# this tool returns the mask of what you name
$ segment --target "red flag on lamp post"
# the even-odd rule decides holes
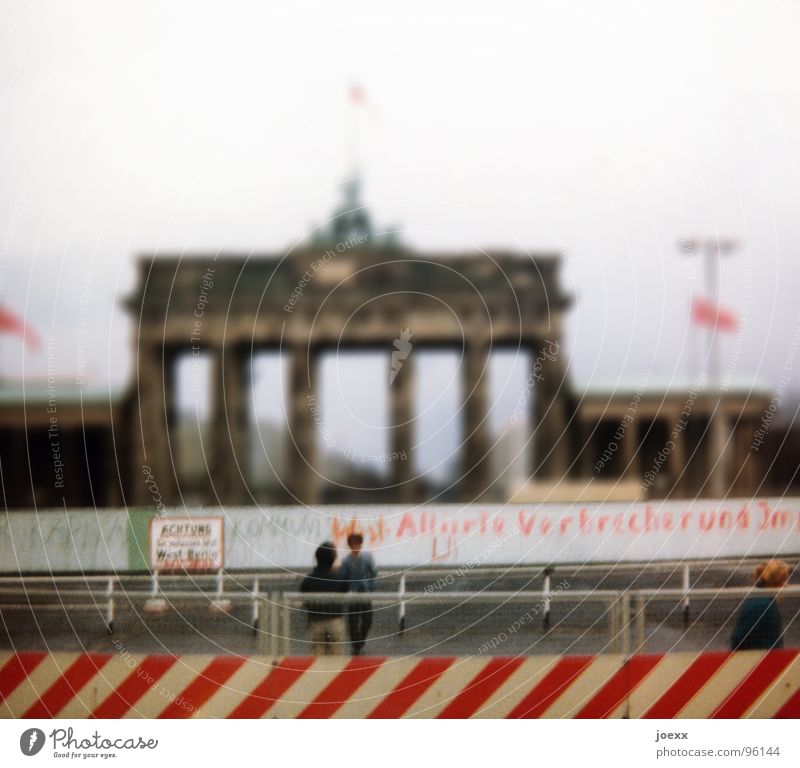
[[[41,341],[38,335],[32,328],[27,325],[23,319],[1,306],[0,307],[0,333],[9,333],[17,335],[21,337],[24,343],[33,349],[38,349],[41,345]]]
[[[349,85],[347,93],[348,101],[354,114],[360,110],[371,119],[375,120],[379,118],[379,110],[369,97],[364,87],[359,82],[354,82]]]
[[[735,332],[738,330],[739,322],[737,315],[733,312],[720,306],[714,304],[710,301],[701,297],[695,297],[692,302],[691,311],[691,317],[693,322],[698,325],[708,325],[720,330]]]

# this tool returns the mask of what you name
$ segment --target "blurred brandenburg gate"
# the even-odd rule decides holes
[[[570,302],[558,283],[558,254],[467,253],[425,254],[404,249],[388,238],[375,237],[364,214],[357,210],[337,216],[329,233],[284,255],[234,255],[140,258],[138,286],[128,303],[136,328],[134,416],[132,420],[134,473],[151,472],[164,505],[181,502],[175,451],[175,369],[180,357],[201,353],[211,359],[211,405],[207,503],[244,504],[253,502],[249,481],[248,430],[249,371],[257,353],[280,352],[288,368],[284,471],[280,501],[312,504],[320,500],[319,427],[315,410],[320,388],[320,356],[327,350],[377,350],[394,353],[388,374],[390,454],[404,459],[391,462],[384,498],[393,501],[419,501],[423,492],[413,470],[415,359],[424,349],[455,350],[460,358],[462,438],[457,496],[464,500],[481,500],[492,485],[488,428],[490,352],[505,349],[518,350],[535,365],[535,395],[528,393],[529,423],[535,426],[528,450],[532,475],[559,479],[568,469],[569,452],[565,433],[569,407],[562,359],[546,351],[559,347],[563,314]],[[154,485],[133,480],[133,502],[151,505]]]

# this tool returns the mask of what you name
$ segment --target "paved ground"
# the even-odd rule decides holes
[[[549,630],[545,628],[537,601],[496,605],[446,598],[436,605],[415,605],[413,599],[407,602],[405,632],[398,635],[398,605],[375,607],[375,620],[367,650],[368,654],[406,655],[592,653],[613,650],[610,611],[602,601],[591,598],[577,602],[553,600]],[[136,586],[123,583],[116,605],[113,636],[109,634],[104,622],[105,602],[90,610],[27,611],[3,609],[0,642],[2,648],[68,650],[191,653],[269,653],[270,645],[269,627],[263,618],[259,631],[252,630],[252,604],[237,604],[229,615],[210,610],[211,593],[198,591],[200,599],[188,604],[178,599],[163,615],[145,614],[143,597],[127,598],[125,591]],[[646,651],[726,649],[739,599],[693,601],[687,627],[678,601],[660,602],[646,608]],[[444,595],[454,591],[541,589],[542,579],[510,573],[497,577],[475,572],[460,577],[453,571],[444,571],[436,577],[409,577],[406,585],[408,592],[429,590]],[[551,582],[554,591],[561,585],[565,595],[584,590],[639,588],[680,587],[680,573],[633,575],[608,571],[604,572],[555,574]],[[706,574],[694,573],[693,587],[746,586],[750,582],[746,572],[714,571]],[[800,598],[784,598],[781,604],[788,646],[800,646]],[[300,610],[289,612],[290,652],[300,654],[307,652],[305,617]],[[31,601],[86,601],[80,590],[31,597]],[[297,589],[298,580],[292,577],[275,586],[289,591]],[[398,580],[388,577],[381,589],[396,590]]]

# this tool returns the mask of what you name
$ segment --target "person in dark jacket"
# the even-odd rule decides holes
[[[305,607],[310,629],[312,655],[341,655],[345,640],[345,627],[343,617],[345,605],[340,603],[313,600],[306,603]],[[316,549],[315,556],[317,566],[301,582],[300,591],[304,593],[343,593],[348,591],[348,582],[342,579],[333,568],[337,554],[335,546],[332,542],[325,542]]]
[[[767,650],[783,647],[782,630],[782,620],[775,596],[763,596],[754,594],[747,597],[741,606],[731,638],[731,650]],[[789,568],[784,561],[774,559],[761,564],[755,569],[756,587],[776,589],[783,587],[788,582]]]
[[[363,537],[361,533],[355,532],[348,535],[347,542],[350,549],[350,553],[343,562],[340,573],[341,577],[348,582],[350,592],[359,594],[361,598],[350,603],[348,614],[349,632],[353,656],[361,655],[373,620],[373,611],[371,602],[366,598],[368,594],[375,591],[377,571],[372,555],[362,551]]]

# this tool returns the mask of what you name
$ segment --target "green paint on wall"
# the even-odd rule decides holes
[[[128,509],[128,572],[149,571],[149,521],[154,515],[153,510],[148,508]]]

